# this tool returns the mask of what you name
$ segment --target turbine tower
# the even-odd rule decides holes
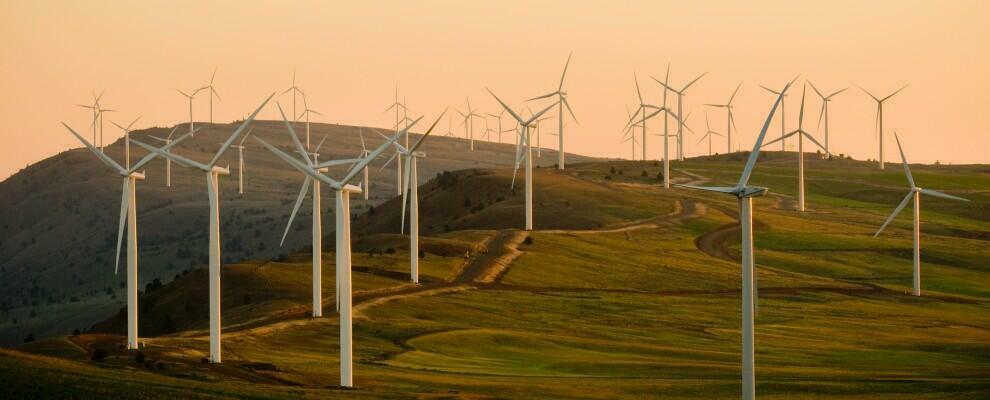
[[[783,141],[787,138],[796,135],[798,139],[798,148],[797,152],[798,158],[798,211],[805,212],[805,208],[804,162],[803,139],[806,138],[810,140],[821,149],[826,150],[811,134],[803,130],[803,122],[806,88],[805,86],[802,91],[801,106],[799,113],[799,128],[788,133],[775,140],[766,143],[764,147],[779,141]]]
[[[742,301],[742,399],[751,400],[755,399],[754,348],[754,320],[753,315],[755,306],[754,297],[755,287],[752,218],[752,198],[767,194],[768,188],[756,186],[749,186],[748,182],[757,159],[767,130],[775,112],[791,84],[787,84],[778,96],[767,117],[736,186],[732,187],[717,187],[686,185],[676,185],[682,187],[732,195],[738,198],[740,208],[739,217],[741,227]]]
[[[822,100],[822,105],[819,117],[819,127],[824,119],[824,147],[830,159],[831,157],[829,142],[829,114],[828,105],[832,98],[837,95],[848,89],[847,87],[834,92],[826,96],[821,92],[809,80],[808,83]]]
[[[286,237],[293,223],[295,217],[311,186],[312,188],[312,314],[314,318],[322,317],[322,213],[320,180],[314,180],[309,174],[304,173],[305,178],[291,213],[279,245],[283,246]],[[291,124],[285,115],[281,107],[278,103],[277,105],[287,130],[305,166],[316,173],[323,173],[328,172],[329,167],[355,163],[362,160],[358,158],[337,160],[322,163],[317,162],[319,153],[306,151]],[[316,150],[317,152],[324,142],[321,141]],[[296,165],[290,162],[291,167]]]
[[[209,120],[210,124],[213,124],[213,101],[214,95],[220,101],[220,97],[214,86],[214,82],[217,70],[216,68],[215,68],[208,84],[201,89],[209,91]]]
[[[920,194],[924,194],[953,200],[969,202],[969,200],[934,190],[921,188],[916,185],[909,167],[898,137],[895,131],[895,138],[901,157],[906,177],[910,186],[910,190],[900,203],[889,216],[884,223],[873,236],[874,238],[878,236],[891,221],[901,212],[908,202],[913,200],[914,211],[913,214],[913,290],[912,292],[914,296],[921,296],[921,271],[920,248]]]
[[[677,145],[678,161],[684,161],[683,136],[683,130],[685,127],[683,119],[683,99],[686,93],[686,90],[708,73],[707,72],[701,74],[678,90],[670,86],[668,82],[660,82],[656,77],[652,78],[677,96],[677,111],[676,115],[681,119],[678,124],[677,141]]]
[[[514,187],[515,174],[519,167],[520,162],[525,158],[525,230],[529,231],[533,229],[532,176],[532,159],[531,154],[532,150],[530,137],[529,133],[530,125],[557,104],[551,104],[542,110],[532,115],[528,120],[524,120],[505,103],[494,94],[491,90],[485,88],[517,122],[520,128],[520,146],[517,147],[517,152],[513,174],[512,186]]]
[[[148,136],[163,143],[167,145],[172,142],[172,137],[178,128],[178,124],[172,128],[169,134],[166,138],[162,138],[151,135]],[[165,173],[166,177],[166,187],[171,187],[171,160],[166,158],[166,169]]]
[[[732,153],[732,140],[731,142],[732,128],[735,126],[732,109],[732,102],[737,93],[741,86],[742,82],[741,81],[730,97],[727,103],[723,104],[706,104],[707,106],[719,108],[725,108],[727,111],[727,153]]]
[[[114,274],[118,272],[121,244],[124,231],[124,224],[127,222],[127,349],[135,349],[139,348],[138,337],[138,259],[136,186],[137,180],[142,180],[146,177],[143,172],[136,172],[141,168],[156,157],[158,153],[150,153],[133,165],[125,167],[119,164],[86,140],[64,122],[62,124],[104,164],[118,172],[122,179],[121,205],[120,212]],[[187,134],[161,148],[161,151],[167,152],[169,148],[179,143],[191,134]]]
[[[364,167],[401,137],[408,129],[398,131],[389,139],[358,162],[352,165],[343,179],[337,181],[319,172],[308,162],[308,158],[298,139],[294,139],[297,150],[306,162],[299,161],[256,136],[255,140],[293,167],[307,175],[307,178],[327,184],[336,192],[336,216],[336,279],[338,287],[339,326],[340,330],[340,384],[344,387],[353,387],[352,308],[350,215],[349,197],[351,193],[360,193],[362,188],[348,184]]]
[[[306,128],[306,148],[308,151],[311,147],[311,143],[310,140],[311,136],[310,125],[310,114],[322,115],[321,113],[308,107],[307,96],[303,95],[302,97],[304,105],[304,111],[298,116],[293,117],[297,120],[305,116]]]
[[[171,152],[165,151],[132,139],[134,143],[171,160],[185,167],[198,169],[206,174],[207,190],[209,201],[209,266],[210,340],[210,361],[214,363],[221,363],[220,271],[221,253],[219,202],[219,175],[230,175],[229,169],[215,165],[226,151],[254,120],[257,115],[276,93],[272,93],[250,116],[246,118],[221,147],[211,160],[205,164],[194,161]]]
[[[883,119],[883,106],[885,102],[908,86],[907,84],[887,96],[882,98],[875,96],[864,88],[860,87],[863,91],[876,101],[877,105],[876,121],[879,140],[879,169],[884,171],[885,165],[883,141],[884,140]]]
[[[111,123],[124,131],[125,153],[125,168],[128,169],[130,168],[130,151],[129,134],[133,125],[142,117],[138,116],[140,117],[135,118],[132,122],[125,127],[120,125],[115,122]]]
[[[475,112],[476,110],[471,107],[469,98],[466,99],[467,107],[467,113],[462,112],[459,110],[456,111],[464,118],[461,125],[465,127],[465,135],[469,140],[469,147],[471,151],[474,151],[473,122],[473,118],[483,118],[483,115],[479,114]]]
[[[298,122],[298,117],[296,106],[296,102],[297,94],[306,95],[296,84],[296,72],[294,69],[292,77],[292,82],[291,86],[281,93],[280,96],[292,92],[293,105],[292,114],[294,117],[293,123]]]
[[[719,133],[711,129],[709,122],[708,114],[706,110],[705,115],[706,128],[706,132],[697,143],[699,144],[707,138],[708,140],[708,156],[711,157],[712,153],[712,136],[724,136]]]
[[[558,148],[558,170],[565,170],[564,134],[564,115],[563,111],[565,107],[577,124],[577,119],[567,100],[567,94],[563,89],[564,81],[571,57],[572,53],[570,53],[565,64],[558,87],[556,90],[547,94],[529,99],[530,101],[558,96],[556,104],[560,105],[559,110],[558,121],[559,125],[558,136],[559,147]],[[501,123],[501,119],[499,116],[499,123]],[[501,128],[499,129],[501,135]]]
[[[434,123],[412,147],[408,148],[397,143],[393,143],[406,163],[403,195],[402,200],[402,213],[400,229],[400,234],[405,233],[406,207],[409,203],[410,247],[410,280],[414,283],[419,283],[419,270],[418,266],[419,252],[419,210],[417,164],[417,159],[427,155],[417,150],[443,117],[447,110],[444,110]]]
[[[179,93],[188,99],[189,121],[189,131],[192,132],[194,131],[193,108],[193,101],[195,97],[203,88],[197,88],[189,94],[185,93],[182,90],[176,89]]]
[[[230,146],[238,150],[238,194],[242,196],[244,192],[243,188],[245,167],[244,156],[243,158],[244,143],[251,133],[253,129],[253,125],[244,135],[240,142],[236,145]]]

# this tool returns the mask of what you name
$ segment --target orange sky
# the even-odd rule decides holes
[[[105,90],[104,105],[118,110],[104,127],[111,141],[121,134],[109,121],[126,122],[141,114],[140,127],[178,123],[187,119],[187,103],[175,90],[205,85],[214,67],[219,68],[216,85],[224,100],[214,106],[217,121],[228,121],[249,112],[266,94],[287,88],[294,68],[298,71],[298,85],[308,92],[311,106],[324,114],[318,121],[388,126],[393,116],[381,112],[390,102],[396,82],[413,112],[434,115],[448,105],[463,107],[465,95],[484,112],[496,112],[496,105],[483,89],[487,86],[512,103],[553,90],[568,52],[575,51],[566,86],[581,125],[569,124],[568,150],[596,156],[628,156],[628,146],[618,142],[626,117],[624,108],[636,102],[631,73],[637,71],[650,102],[660,102],[660,90],[647,76],[660,76],[670,61],[672,82],[679,85],[702,71],[709,74],[690,90],[686,103],[694,130],[704,132],[704,102],[724,102],[739,81],[745,82],[735,103],[742,147],[750,146],[773,98],[756,85],[778,86],[798,72],[828,92],[856,83],[883,93],[911,83],[885,110],[887,126],[900,132],[911,161],[990,162],[990,113],[986,113],[990,75],[990,3],[983,1],[762,2],[574,2],[373,2],[330,4],[323,2],[232,1],[104,2],[79,1],[37,2],[0,0],[0,85],[3,89],[0,137],[0,180],[31,163],[78,144],[59,124],[60,120],[85,131],[91,114],[75,105],[91,101],[91,90]],[[855,86],[832,101],[831,140],[834,151],[872,159],[877,154],[872,101]],[[809,94],[806,125],[815,133],[820,102]],[[788,127],[796,123],[799,86],[788,101]],[[710,111],[714,129],[724,130],[724,113]],[[689,156],[704,151],[689,135],[686,147]],[[206,119],[206,101],[196,103],[197,121]],[[660,154],[659,142],[650,138],[649,154]],[[892,136],[886,159],[896,159]],[[270,107],[261,118],[274,119],[277,111]]]

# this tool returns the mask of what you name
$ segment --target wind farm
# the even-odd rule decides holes
[[[385,11],[361,4],[264,7],[203,4],[203,17],[183,15],[179,4],[154,15],[182,24],[162,31],[137,3],[110,37],[66,23],[31,28],[21,20],[64,20],[70,14],[107,22],[126,9],[121,3],[68,12],[48,5],[12,5],[11,33],[10,45],[39,48],[0,66],[15,101],[0,110],[16,134],[0,133],[8,145],[0,162],[17,161],[0,188],[0,377],[10,398],[231,399],[357,398],[500,399],[983,399],[990,395],[990,161],[980,98],[988,62],[970,52],[990,6],[899,4],[896,18],[874,3],[853,17],[831,5],[781,4],[768,19],[759,5],[638,3],[630,8],[577,3],[565,8],[536,3],[510,11],[485,3],[421,9],[400,3]],[[884,168],[887,138],[893,137],[900,168]],[[935,40],[935,30],[959,37],[959,43]],[[75,46],[53,45],[52,37],[80,39]],[[910,55],[897,43],[912,42]]]

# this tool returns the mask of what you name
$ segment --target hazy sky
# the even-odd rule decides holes
[[[831,142],[835,152],[875,159],[874,103],[853,84],[883,93],[911,84],[885,107],[886,126],[899,132],[912,162],[990,162],[990,114],[986,110],[990,80],[990,1],[880,1],[644,2],[568,1],[478,3],[473,1],[378,2],[184,1],[0,1],[0,119],[0,180],[32,163],[79,144],[59,124],[60,120],[85,131],[92,116],[75,104],[91,102],[91,91],[105,90],[103,105],[120,111],[107,116],[108,143],[122,134],[109,121],[126,122],[141,114],[138,126],[169,125],[187,120],[187,101],[174,90],[204,86],[215,66],[221,101],[215,105],[215,118],[221,122],[244,116],[268,94],[288,87],[294,70],[321,122],[390,126],[393,116],[382,112],[391,101],[396,83],[415,114],[437,115],[447,104],[463,108],[466,95],[484,112],[498,111],[485,86],[513,104],[554,89],[569,50],[575,52],[565,87],[581,125],[568,123],[568,150],[591,155],[628,157],[629,147],[618,142],[627,117],[624,108],[635,104],[634,70],[649,102],[660,102],[661,90],[648,76],[661,76],[668,62],[672,63],[671,80],[677,87],[702,72],[709,73],[690,90],[685,103],[693,130],[704,132],[704,103],[726,101],[737,82],[744,82],[735,104],[740,144],[749,147],[773,99],[759,84],[777,87],[799,72],[825,91],[853,86],[831,102]],[[806,128],[816,133],[820,103],[809,88]],[[788,126],[795,126],[801,87],[797,85],[788,101]],[[719,110],[709,111],[714,129],[725,131],[725,115]],[[692,156],[708,149],[688,135],[686,150]],[[208,118],[204,96],[195,105],[196,120]],[[648,138],[649,154],[660,155],[659,140]],[[891,135],[886,159],[897,159]],[[273,106],[260,117],[273,120],[278,113]],[[290,96],[279,99],[291,107]]]

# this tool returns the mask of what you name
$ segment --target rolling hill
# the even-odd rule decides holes
[[[115,312],[124,305],[124,274],[113,274],[121,186],[118,177],[86,149],[76,148],[35,163],[0,183],[0,274],[0,344],[20,343],[29,333],[41,337],[83,329]],[[249,138],[246,144],[245,195],[237,195],[237,151],[228,151],[219,164],[233,166],[231,177],[221,177],[221,220],[223,263],[246,259],[265,260],[281,257],[296,249],[308,246],[310,206],[304,205],[282,248],[278,244],[302,181],[301,175]],[[200,173],[173,164],[171,188],[164,187],[165,162],[159,158],[146,166],[147,179],[138,183],[139,287],[158,286],[184,273],[204,267],[207,262],[207,210],[205,184]],[[476,141],[476,152],[467,151],[466,140],[435,135],[420,148],[429,156],[420,162],[418,171],[422,182],[442,171],[511,166],[514,161],[514,145]],[[369,146],[376,146],[384,140],[367,128],[327,124],[311,124],[313,145],[327,135],[320,159],[352,158],[361,152],[360,137],[362,133]],[[197,124],[203,130],[176,147],[175,152],[195,160],[207,160],[237,125],[229,124]],[[351,210],[356,215],[396,195],[395,163],[380,171],[387,157],[373,162],[370,200],[354,199]],[[288,151],[292,145],[282,121],[256,121],[252,134]],[[155,144],[149,135],[164,137],[171,129],[159,127],[132,132],[133,139]],[[108,146],[106,152],[117,161],[123,158],[123,139]],[[556,152],[546,151],[547,155],[536,162],[547,167],[556,160]],[[332,192],[323,190],[328,213],[333,209]],[[144,150],[132,145],[133,161],[146,154]],[[588,157],[568,155],[573,162],[588,161]],[[325,223],[324,234],[332,235],[333,223]],[[342,175],[343,167],[331,170],[331,174]],[[306,131],[301,123],[296,132]]]

